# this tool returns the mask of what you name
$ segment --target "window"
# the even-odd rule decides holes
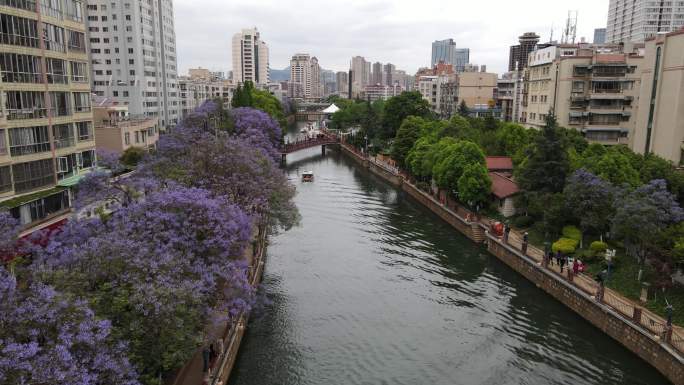
[[[135,142],[136,144],[140,143],[140,138],[139,131],[135,131]]]
[[[78,134],[78,141],[90,141],[94,139],[93,133],[92,122],[88,121],[82,122],[76,122],[76,127]]]
[[[65,0],[66,15],[68,19],[78,22],[83,22],[83,15],[82,2],[78,0]]]
[[[77,31],[67,30],[68,40],[68,47],[70,51],[86,52],[85,35],[82,33]]]
[[[69,92],[49,92],[53,116],[66,116],[71,115],[71,106]]]
[[[46,58],[47,75],[48,83],[55,84],[68,84],[68,76],[66,67],[66,63],[64,60],[52,58]]]
[[[75,140],[74,135],[73,128],[71,124],[60,124],[53,126],[53,135],[56,149],[71,147],[75,145]]]
[[[88,112],[91,110],[90,101],[90,97],[89,93],[85,92],[73,92],[75,112]]]
[[[0,0],[0,5],[2,5],[16,8],[30,11],[34,12],[36,9],[36,5],[35,0]]]
[[[48,128],[47,126],[40,126],[36,127],[29,127],[13,128],[9,130],[10,150],[10,154],[13,156],[19,156],[44,152],[50,151],[51,149],[49,141]]]
[[[41,7],[41,11],[43,15],[48,15],[55,18],[60,19],[62,14],[61,1],[59,0],[40,0]]]
[[[44,96],[44,92],[28,91],[5,91],[6,100],[7,120],[32,119],[43,118],[47,117],[47,110]]]
[[[126,132],[124,135],[124,141],[125,145],[130,145],[130,133]]]
[[[38,83],[42,82],[41,65],[40,58],[36,56],[7,53],[2,53],[0,56],[0,70],[3,83]]]
[[[37,21],[29,19],[4,14],[0,14],[0,43],[4,44],[35,48],[39,48]]]
[[[96,166],[96,158],[95,151],[93,150],[88,150],[81,153],[81,168],[91,168],[95,166]]]
[[[0,129],[0,155],[6,155],[7,153],[6,140],[5,135],[5,131],[4,129]]]
[[[60,52],[65,52],[65,40],[64,29],[50,24],[43,23],[43,38],[45,45],[45,49]]]
[[[75,82],[88,82],[87,71],[87,63],[81,62],[70,62],[71,70],[71,80]]]
[[[12,188],[11,171],[10,166],[2,166],[4,167],[0,167],[0,192],[2,193],[7,192],[12,190]]]
[[[36,221],[40,221],[70,208],[69,199],[69,194],[67,190],[62,190],[55,194],[35,200],[18,207],[11,209],[10,212],[14,217],[18,219],[22,225],[28,225]]]

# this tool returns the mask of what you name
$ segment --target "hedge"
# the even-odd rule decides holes
[[[560,252],[564,254],[573,254],[576,250],[579,243],[577,240],[568,238],[560,238],[557,242],[553,243],[552,248],[552,252]]]
[[[590,250],[595,254],[601,253],[605,252],[608,248],[608,246],[605,242],[597,241],[593,241],[590,246]]]

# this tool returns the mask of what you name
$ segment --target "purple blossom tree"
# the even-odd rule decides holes
[[[50,287],[35,282],[24,289],[9,272],[0,266],[0,343],[0,383],[21,385],[38,384],[73,385],[138,385],[136,372],[125,356],[126,346],[112,340],[110,321],[97,319],[85,303],[60,294]]]
[[[565,203],[569,211],[573,213],[579,220],[580,227],[584,233],[589,232],[596,234],[603,234],[608,230],[610,223],[610,219],[614,212],[613,203],[615,192],[614,186],[609,182],[593,174],[582,168],[576,171],[568,179],[564,191]]]
[[[11,216],[8,210],[0,210],[0,262],[8,262],[16,256],[18,247],[17,240],[21,228],[18,220]]]
[[[644,185],[633,191],[623,191],[617,195],[615,202],[615,214],[612,220],[612,231],[614,235],[624,239],[625,247],[628,253],[637,259],[641,265],[645,262],[649,249],[653,246],[658,236],[669,226],[681,222],[684,218],[684,210],[680,207],[675,198],[667,189],[667,183],[663,180],[653,180],[648,184]]]

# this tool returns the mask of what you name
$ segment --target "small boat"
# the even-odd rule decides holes
[[[307,171],[302,173],[302,182],[313,182],[314,180],[314,175],[312,171]]]

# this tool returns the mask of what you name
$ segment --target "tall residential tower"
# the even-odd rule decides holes
[[[684,27],[684,4],[680,1],[623,0],[610,0],[609,7],[606,37],[606,43],[637,42],[644,42],[647,38],[652,37],[660,33],[675,31]]]
[[[240,33],[236,33],[233,37],[232,44],[233,79],[235,83],[244,83],[249,81],[256,85],[265,86],[270,82],[269,50],[267,44],[263,41],[256,27],[252,29],[243,29]]]
[[[180,109],[178,97],[177,60],[173,5],[171,0],[165,0],[133,2],[113,2],[109,0],[88,0],[87,22],[92,68],[92,78],[93,92],[100,96],[115,98],[120,104],[128,105],[130,115],[143,115],[149,117],[158,117],[162,128],[175,126],[180,117]]]

